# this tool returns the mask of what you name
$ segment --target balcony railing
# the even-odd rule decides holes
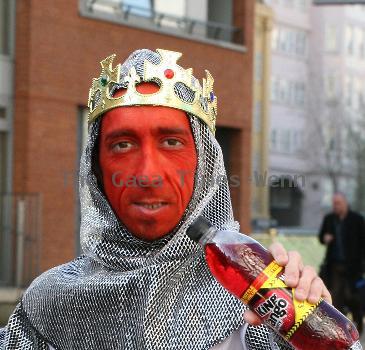
[[[122,24],[132,25],[148,29],[153,29],[180,36],[184,36],[190,38],[203,39],[216,41],[233,43],[243,45],[243,36],[242,29],[223,23],[211,21],[204,21],[185,17],[181,17],[156,11],[152,8],[141,7],[134,5],[124,4],[123,1],[101,0],[80,0],[80,10],[83,15],[121,23]]]
[[[0,193],[0,286],[7,286],[26,287],[39,274],[40,270],[39,259],[40,261],[40,223],[41,203],[39,194],[28,194]]]

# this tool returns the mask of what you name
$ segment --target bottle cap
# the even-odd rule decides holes
[[[189,227],[186,232],[189,237],[193,240],[197,242],[199,242],[200,238],[213,226],[207,219],[202,216],[199,216]]]

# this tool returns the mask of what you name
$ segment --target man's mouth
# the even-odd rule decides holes
[[[159,201],[157,202],[135,202],[134,204],[140,207],[142,207],[149,210],[155,210],[167,205],[168,204],[167,202]]]

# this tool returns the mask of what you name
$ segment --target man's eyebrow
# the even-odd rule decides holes
[[[177,135],[188,135],[189,133],[189,131],[184,128],[174,127],[158,127],[157,130],[158,133],[166,135],[172,135],[170,134]]]
[[[136,135],[135,131],[134,131],[130,129],[119,129],[121,130],[116,130],[111,132],[107,134],[105,139],[108,140],[113,139],[124,136],[134,136]]]
[[[156,133],[166,135],[188,135],[189,133],[187,129],[176,127],[160,127],[156,128]],[[119,130],[115,130],[110,132],[106,134],[105,140],[108,141],[119,137],[128,136],[135,136],[137,135],[134,129],[121,129]]]

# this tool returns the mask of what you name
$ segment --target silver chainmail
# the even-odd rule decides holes
[[[242,325],[245,306],[222,288],[211,275],[206,265],[202,249],[185,235],[185,231],[195,218],[202,214],[217,227],[238,230],[238,225],[233,218],[228,183],[221,179],[226,175],[221,149],[208,127],[191,114],[189,118],[197,150],[198,162],[194,186],[194,193],[181,221],[174,231],[161,239],[153,242],[146,242],[134,237],[116,217],[98,184],[97,178],[93,171],[93,160],[100,129],[100,118],[90,126],[87,145],[81,160],[80,177],[81,223],[81,241],[84,255],[68,263],[49,270],[36,279],[27,290],[4,330],[0,332],[0,349],[48,349],[47,342],[57,350],[78,349],[100,350],[104,349],[173,350],[206,350],[221,342]],[[257,327],[249,326],[246,335],[247,350],[292,349],[289,345],[274,335],[264,326]],[[133,65],[142,78],[144,59],[158,64],[159,55],[149,50],[140,50],[133,53],[122,66],[121,74],[125,76]],[[189,88],[182,86],[176,88],[180,96],[191,98]]]

